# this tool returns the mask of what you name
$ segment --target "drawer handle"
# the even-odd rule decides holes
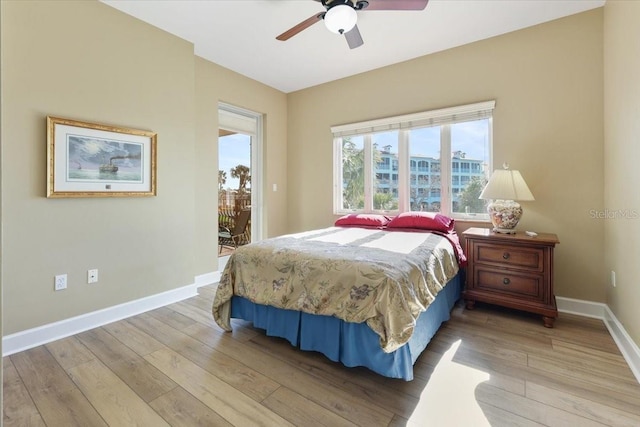
[[[510,279],[505,277],[503,280],[503,284],[505,285],[509,285],[510,283]]]
[[[502,257],[506,260],[510,258],[510,253],[506,252],[504,252]]]

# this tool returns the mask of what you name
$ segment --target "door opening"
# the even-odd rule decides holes
[[[261,233],[261,169],[261,115],[225,104],[219,104],[218,172],[218,222],[219,228],[218,251],[220,257],[230,255],[237,247],[260,239]]]

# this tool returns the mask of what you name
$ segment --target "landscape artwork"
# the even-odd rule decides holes
[[[142,179],[142,145],[138,144],[111,140],[91,138],[75,135],[67,135],[68,154],[67,159],[67,179],[74,181],[90,181],[94,180],[107,181],[122,181],[139,183]]]
[[[156,195],[156,148],[157,136],[155,132],[53,117],[48,116],[47,121],[47,198],[64,197],[131,197]]]

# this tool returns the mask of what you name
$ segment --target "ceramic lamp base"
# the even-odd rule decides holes
[[[511,234],[515,233],[515,229],[522,215],[522,209],[519,203],[511,200],[494,200],[488,204],[487,209],[492,223],[494,227],[494,231],[498,233],[504,233]]]
[[[495,227],[491,230],[496,233],[507,234],[514,234],[516,233],[516,229],[512,229],[496,228]]]

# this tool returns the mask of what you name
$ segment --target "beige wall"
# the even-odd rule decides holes
[[[195,276],[217,270],[216,236],[217,146],[217,101],[221,100],[266,114],[267,182],[280,184],[278,193],[265,196],[268,234],[282,233],[286,226],[286,95],[195,57],[191,44],[98,2],[55,1],[1,2],[2,57],[2,251],[3,323],[5,335],[192,284]],[[158,132],[158,197],[147,198],[46,199],[46,135],[45,119],[48,115],[149,130]],[[53,292],[53,275],[68,273],[68,290]],[[100,269],[100,282],[94,286],[85,284],[88,268]]]
[[[330,225],[335,218],[332,214],[332,148],[330,126],[334,125],[495,99],[494,130],[494,163],[497,167],[506,161],[522,172],[536,198],[535,202],[523,204],[525,212],[520,228],[557,233],[561,242],[556,251],[556,295],[605,302],[603,253],[604,227],[602,222],[591,219],[589,211],[603,208],[603,176],[602,155],[603,131],[603,11],[599,9],[541,25],[293,93],[289,95],[289,141],[288,160],[290,232]]]
[[[640,176],[637,160],[640,156],[640,71],[640,57],[638,47],[640,36],[640,2],[616,1],[609,0],[604,7],[604,71],[605,105],[604,112],[605,134],[604,148],[605,168],[605,208],[612,212],[620,211],[631,215],[632,220],[621,216],[600,220],[605,226],[605,268],[616,272],[616,288],[607,285],[608,303],[616,316],[636,343],[640,345],[640,289],[638,282],[640,271],[640,195],[638,188]]]
[[[264,218],[263,237],[269,237],[286,233],[287,226],[286,197],[287,193],[286,170],[287,148],[287,100],[285,94],[220,66],[200,58],[196,58],[195,65],[196,71],[197,133],[197,166],[199,194],[207,194],[207,198],[200,198],[196,200],[198,238],[200,250],[199,262],[203,265],[198,270],[204,272],[213,271],[210,267],[209,244],[217,238],[217,227],[212,233],[207,233],[206,227],[212,220],[217,221],[217,193],[208,191],[210,183],[217,183],[217,133],[218,121],[217,110],[219,102],[225,102],[263,115],[264,134],[263,139],[263,206],[259,207]],[[273,184],[277,184],[277,191],[273,192]],[[215,265],[217,270],[217,257],[214,257]]]
[[[192,45],[97,2],[2,2],[2,31],[5,41],[2,52],[3,110],[2,144],[3,206],[3,289],[6,303],[4,307],[4,333],[8,334],[193,283],[194,235],[194,129],[194,66]],[[45,194],[46,172],[46,115],[155,131],[158,135],[157,197],[140,198],[47,199]],[[53,292],[53,276],[68,273],[68,290]],[[99,268],[99,284],[86,285],[86,275],[89,268]]]

